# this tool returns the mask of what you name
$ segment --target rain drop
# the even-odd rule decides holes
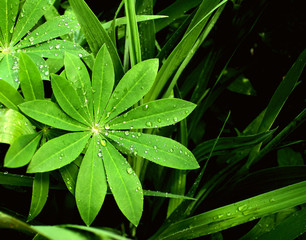
[[[151,122],[147,122],[146,125],[147,127],[151,127],[152,125],[152,123]]]
[[[102,157],[102,153],[100,152],[96,155],[98,155],[98,157]]]
[[[127,137],[129,135],[129,131],[125,131],[124,133]]]
[[[148,110],[148,106],[149,108],[148,104],[147,104],[143,106],[143,110],[145,111]]]
[[[133,173],[133,169],[130,167],[126,169],[126,170],[128,174],[132,174]]]
[[[83,57],[83,54],[79,53],[81,54],[78,54],[79,57]]]

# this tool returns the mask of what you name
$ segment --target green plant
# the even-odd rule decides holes
[[[103,15],[95,15],[83,0],[55,1],[53,6],[42,0],[28,0],[18,9],[4,0],[1,18],[1,44],[0,85],[0,143],[0,154],[4,160],[0,180],[2,194],[0,214],[0,227],[14,229],[39,239],[154,239],[190,239],[200,237],[207,239],[277,239],[280,235],[285,239],[295,239],[305,232],[305,152],[298,147],[306,143],[298,130],[306,118],[302,89],[305,83],[301,81],[306,61],[306,51],[296,43],[296,50],[278,50],[275,38],[270,38],[269,25],[260,26],[270,14],[272,4],[265,1],[178,0],[171,3],[159,1],[138,1],[123,0],[119,5],[113,4],[109,10],[105,5]],[[14,34],[19,34],[18,19],[16,24],[4,22],[12,16],[24,14],[30,19],[44,17],[35,25],[26,27],[32,33],[13,44]],[[46,26],[69,16],[75,31],[54,31]],[[289,61],[284,68],[273,68],[269,61],[261,64],[269,50],[283,61],[283,56]],[[32,203],[23,203],[23,210],[16,210],[15,205],[6,203],[5,199],[17,199],[20,188]],[[34,40],[39,29],[43,29],[53,39],[35,46]],[[77,45],[82,54],[54,47],[57,41]],[[53,48],[46,48],[42,56],[33,53],[42,46],[51,43]],[[46,8],[23,11],[29,3]],[[5,76],[6,72],[18,77],[20,84]],[[48,74],[44,74],[39,68],[47,64]],[[11,58],[18,60],[13,68],[9,64]],[[61,49],[60,55],[54,57],[55,49]],[[9,28],[17,32],[8,35]],[[38,57],[45,62],[38,64]],[[263,78],[263,86],[257,86]],[[250,54],[250,60],[244,56]]]

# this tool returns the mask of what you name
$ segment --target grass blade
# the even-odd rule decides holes
[[[153,101],[135,108],[116,118],[110,121],[109,124],[110,129],[134,129],[157,128],[174,124],[180,121],[185,118],[193,111],[196,106],[195,104],[179,99],[171,98],[173,99],[164,99]]]
[[[131,66],[133,66],[140,62],[141,62],[141,50],[139,36],[138,28],[136,19],[135,2],[134,0],[124,0],[125,12],[127,19],[127,36],[129,44],[129,49]]]
[[[40,99],[44,99],[44,88],[42,79],[39,71],[32,59],[26,54],[21,52],[19,55],[19,76],[22,93],[23,93],[25,100],[29,101],[31,100]]]
[[[32,220],[40,213],[44,206],[46,202],[48,197],[49,187],[49,174],[47,173],[36,173],[34,178],[32,192],[32,196],[31,205],[27,221],[31,221]]]
[[[102,158],[99,156],[103,154],[98,150],[100,150],[99,146],[101,138],[96,135],[93,135],[88,148],[82,161],[79,171],[76,184],[75,193],[76,203],[82,219],[88,227],[92,223],[99,212],[103,204],[107,189],[106,177],[104,167],[102,163]]]
[[[90,134],[86,132],[79,132],[75,133],[68,133],[56,138],[51,139],[46,143],[36,152],[31,161],[28,167],[27,171],[28,173],[41,172],[45,172],[54,170],[62,167],[70,163],[78,157],[83,150],[90,136]]]
[[[102,147],[102,152],[104,165],[109,185],[116,202],[121,211],[127,218],[131,223],[137,226],[140,220],[142,214],[143,208],[143,193],[141,185],[137,176],[126,160],[114,147],[110,142],[104,140],[106,145]]]
[[[106,44],[108,50],[111,56],[113,62],[115,73],[115,77],[119,80],[123,75],[123,69],[122,64],[117,51],[112,41],[98,19],[90,9],[84,0],[69,0],[70,5],[72,8],[77,18],[86,37],[88,43],[94,55],[96,55],[103,44]]]
[[[159,234],[158,239],[183,239],[194,238],[221,231],[228,228],[250,221],[254,220],[263,216],[269,215],[287,208],[293,207],[302,204],[306,202],[306,181],[302,182],[272,191],[241,201],[219,208],[194,216],[173,224],[160,235]]]

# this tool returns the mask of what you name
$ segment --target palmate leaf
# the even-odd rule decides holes
[[[38,44],[58,37],[72,32],[80,29],[80,28],[76,19],[72,14],[65,14],[67,15],[57,17],[51,20],[47,21],[43,24],[38,27],[25,38],[17,44],[14,48],[17,49],[24,48],[29,46]]]
[[[134,154],[142,157],[147,159],[160,165],[177,169],[193,169],[200,168],[198,164],[192,153],[184,146],[178,142],[171,139],[160,136],[153,135],[134,132],[124,131],[109,131],[106,135],[121,146]]]
[[[179,99],[163,99],[154,101],[135,108],[116,118],[108,122],[110,129],[136,129],[155,128],[162,127],[177,123],[188,116],[193,110],[196,106],[195,104]]]
[[[18,137],[24,134],[31,134],[35,133],[35,132],[32,125],[26,117],[20,113],[14,110],[10,109],[0,109],[0,142],[10,144],[14,142]]]
[[[0,32],[2,32],[3,42],[4,45],[8,46],[8,45],[10,41],[14,26],[18,11],[19,5],[19,0],[3,0],[1,1],[0,2]]]
[[[63,58],[65,53],[68,52],[77,56],[81,57],[85,57],[89,55],[79,44],[68,41],[60,40],[50,40],[52,41],[45,42],[31,47],[27,47],[22,50],[28,53],[33,53],[45,58],[50,58],[61,59]]]
[[[16,89],[17,89],[19,85],[18,70],[18,63],[16,58],[10,54],[6,54],[0,62],[0,78],[5,81],[7,82]]]
[[[69,131],[81,131],[88,130],[88,127],[81,123],[71,118],[62,111],[57,104],[48,100],[35,100],[33,101],[25,102],[19,105],[20,110],[30,117],[40,122],[55,128],[61,129]]]
[[[92,120],[93,116],[93,101],[91,83],[89,74],[85,65],[80,59],[80,58],[73,55],[69,53],[65,53],[64,63],[65,67],[65,71],[67,79],[71,84],[74,88],[77,93],[82,105],[83,105],[87,115],[89,115]]]
[[[114,71],[112,62],[111,57],[105,45],[103,45],[99,51],[96,57],[93,68],[92,77],[92,81],[94,112],[95,122],[99,121],[107,104],[112,92],[114,84]]]
[[[27,53],[27,54],[32,60],[35,64],[40,73],[41,78],[44,80],[49,80],[49,67],[44,59],[40,56],[36,54],[31,53]]]
[[[49,187],[49,173],[36,173],[34,178],[32,192],[32,196],[31,205],[27,221],[31,221],[32,220],[40,213],[44,206],[46,202],[48,197]]]
[[[7,82],[1,79],[0,80],[0,103],[1,103],[8,108],[19,111],[17,105],[23,102],[24,100],[18,91]]]
[[[5,156],[4,161],[4,166],[10,168],[16,168],[24,166],[29,163],[36,150],[42,136],[43,135],[40,133],[36,134],[22,135],[12,143]]]
[[[54,170],[62,167],[70,163],[74,160],[80,155],[84,148],[90,136],[90,132],[77,132],[75,133],[68,133],[56,138],[51,139],[40,148],[35,154],[32,159],[28,167],[27,171],[28,173],[45,172]]]
[[[85,124],[91,126],[91,117],[86,109],[87,103],[82,102],[82,101],[79,96],[72,84],[65,78],[64,77],[53,74],[51,76],[51,83],[54,95],[57,101],[60,106],[68,115],[76,120]]]
[[[48,8],[53,4],[55,0],[27,0],[24,4],[19,15],[17,23],[15,27],[10,46],[14,46],[27,32],[31,30],[38,21],[43,15]]]
[[[23,91],[24,99],[28,101],[38,99],[43,99],[44,97],[44,88],[40,73],[35,64],[30,57],[26,54],[21,52],[19,55],[19,77],[22,93]]]
[[[143,193],[142,189],[141,184],[137,176],[124,157],[117,151],[111,143],[104,139],[102,139],[103,146],[101,147],[102,151],[103,161],[107,177],[108,183],[117,204],[121,211],[127,218],[130,222],[137,226],[140,220],[142,214],[143,208]]]
[[[88,148],[82,161],[79,171],[77,179],[75,193],[76,203],[81,216],[86,225],[89,226],[93,221],[97,215],[101,208],[106,194],[107,189],[107,185],[104,167],[102,163],[102,155],[100,147],[101,146],[100,142],[101,138],[97,135],[93,135]]]
[[[123,77],[118,84],[111,96],[105,111],[102,118],[102,122],[104,117],[106,122],[110,120],[124,111],[136,103],[149,91],[153,84],[158,68],[158,59],[150,59],[137,64],[128,71]]]

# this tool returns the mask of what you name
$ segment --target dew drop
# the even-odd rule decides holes
[[[238,211],[242,212],[243,211],[247,210],[248,206],[245,204],[243,205],[242,205],[238,207]]]
[[[147,104],[143,106],[143,110],[145,111],[148,110],[148,106],[149,108],[148,104]]]
[[[149,127],[153,126],[152,125],[152,123],[150,122],[146,122],[146,126]]]
[[[96,155],[98,155],[98,157],[102,157],[102,153],[100,152]]]
[[[129,131],[125,131],[124,133],[127,137],[129,135]]]
[[[156,120],[159,121],[157,122],[161,123],[161,119],[160,118]]]
[[[177,116],[176,118],[175,116],[173,119],[174,122],[177,122],[178,120]]]
[[[107,143],[106,142],[105,140],[101,139],[101,143],[103,147],[104,146],[105,147]]]
[[[81,54],[78,54],[79,57],[83,57],[83,54],[79,53]]]
[[[105,130],[109,130],[110,128],[109,124],[107,124],[104,126]]]
[[[132,174],[133,173],[133,169],[130,167],[126,169],[126,171],[128,174]]]

